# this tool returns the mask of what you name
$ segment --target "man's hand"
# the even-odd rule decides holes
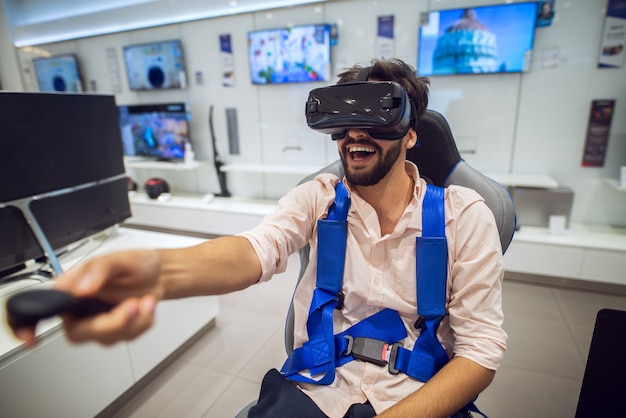
[[[160,265],[159,252],[152,250],[135,250],[137,251],[118,252],[94,258],[72,269],[58,278],[54,285],[56,289],[66,291],[78,298],[96,298],[116,306],[108,312],[80,319],[67,315],[63,317],[64,328],[69,339],[74,342],[81,342],[92,340],[108,345],[124,340],[133,339],[152,326],[157,301],[162,298],[163,292],[159,285]],[[27,326],[15,330],[15,335],[29,345],[33,345],[36,341],[35,326]]]

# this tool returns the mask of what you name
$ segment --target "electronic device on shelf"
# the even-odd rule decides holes
[[[524,2],[462,8],[427,12],[422,15],[419,30],[417,73],[422,76],[466,74],[505,73],[516,73],[528,71],[533,46],[537,13],[537,2]]]
[[[170,193],[169,185],[165,179],[161,178],[150,178],[145,182],[144,187],[146,193],[150,199],[158,199],[161,195]]]
[[[298,82],[328,81],[330,77],[330,25],[324,24],[313,24],[284,28],[261,30],[248,32],[248,52],[252,84],[274,84]]]
[[[186,145],[191,143],[190,132],[190,125],[191,113],[187,102],[180,103],[168,103],[137,105],[118,106],[119,123],[124,152],[126,156],[138,157],[163,161],[184,161]]]
[[[139,90],[178,89],[186,87],[186,77],[182,45],[181,40],[170,40],[125,46],[123,49],[130,90]]]
[[[58,254],[65,251],[68,245],[95,234],[127,219],[131,216],[115,98],[107,95],[0,92],[0,123],[3,127],[5,140],[0,155],[0,177],[6,180],[0,190],[0,284],[5,276],[19,270],[30,260],[43,261],[56,260]]]
[[[40,91],[63,92],[83,92],[83,84],[76,55],[72,54],[63,54],[54,56],[37,58],[33,59],[33,64],[35,73]]]

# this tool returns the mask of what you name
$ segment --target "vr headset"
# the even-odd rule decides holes
[[[333,140],[343,139],[346,135],[348,129],[356,128],[365,129],[372,138],[386,140],[396,140],[401,138],[405,135],[415,122],[412,118],[412,103],[405,89],[399,83],[388,81],[377,81],[373,82],[356,82],[336,85],[315,89],[310,92],[306,105],[305,113],[308,126],[313,129],[320,132],[330,134]]]

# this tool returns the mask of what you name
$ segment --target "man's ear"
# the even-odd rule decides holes
[[[410,128],[405,137],[406,143],[405,149],[410,149],[414,147],[417,143],[418,139],[416,131],[412,128]]]

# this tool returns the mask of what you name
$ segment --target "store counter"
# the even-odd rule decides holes
[[[171,355],[182,345],[195,335],[212,327],[218,312],[217,297],[200,297],[160,302],[157,307],[155,324],[150,330],[135,340],[106,347],[93,343],[75,345],[68,342],[64,335],[58,318],[41,321],[37,330],[40,341],[36,347],[28,348],[13,336],[6,323],[5,303],[7,298],[21,290],[50,287],[52,283],[44,277],[34,277],[3,285],[0,289],[1,318],[0,343],[0,416],[13,417],[86,417],[96,415]],[[67,270],[86,259],[95,255],[123,249],[140,248],[170,248],[194,245],[203,241],[199,238],[125,228],[117,228],[87,241],[60,258],[63,269]]]

